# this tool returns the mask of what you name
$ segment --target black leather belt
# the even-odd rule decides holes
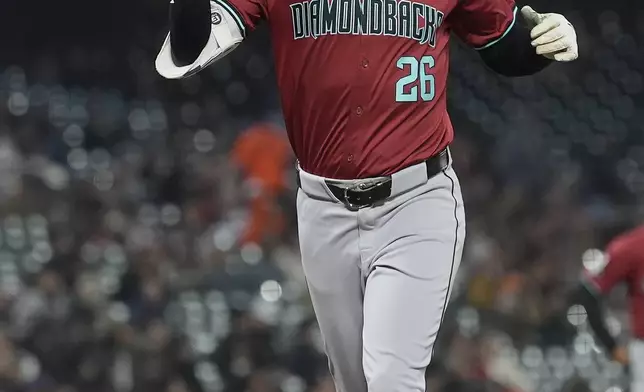
[[[370,183],[361,183],[353,187],[342,187],[327,181],[327,185],[330,191],[334,196],[348,207],[352,209],[357,209],[370,206],[391,197],[392,187],[392,179],[390,175],[380,180]],[[439,153],[425,161],[427,173],[428,180],[446,169],[449,164],[449,158],[448,149],[446,148]],[[299,184],[299,174],[298,176],[298,186]]]

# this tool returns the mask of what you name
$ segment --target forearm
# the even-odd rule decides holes
[[[526,27],[518,24],[508,31],[507,35],[495,44],[479,51],[481,57],[487,66],[494,71],[499,74],[510,77],[526,76],[534,74],[542,70],[552,63],[553,61],[541,55],[538,55],[531,43],[530,30]]]
[[[232,12],[231,8],[210,0],[172,0],[170,11],[170,32],[164,42],[155,62],[155,68],[160,75],[168,79],[179,79],[188,77],[197,73],[228,54],[242,42],[244,37],[243,25],[237,21],[241,18]]]
[[[610,333],[605,322],[605,316],[599,299],[596,294],[592,292],[588,287],[581,283],[572,296],[572,303],[581,305],[585,308],[587,315],[589,324],[595,335],[600,342],[609,352],[613,352],[616,346],[616,342],[614,338]]]
[[[170,38],[171,42],[173,58],[177,66],[183,66],[191,64],[196,61],[209,40],[211,31],[211,13],[209,0],[173,0],[170,6]]]

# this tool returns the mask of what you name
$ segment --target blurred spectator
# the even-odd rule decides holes
[[[285,133],[273,125],[267,124],[257,124],[244,132],[236,141],[232,151],[232,161],[238,165],[242,173],[242,178],[248,188],[250,203],[250,217],[241,242],[264,243],[267,238],[280,238],[284,229],[285,219],[278,203],[279,199],[286,190],[286,181],[287,165],[292,164],[292,154]]]

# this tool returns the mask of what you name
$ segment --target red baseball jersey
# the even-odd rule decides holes
[[[513,26],[516,14],[515,0],[217,0],[235,15],[241,28],[250,31],[264,18],[270,25],[277,75],[285,121],[291,144],[302,168],[311,173],[331,178],[350,179],[387,175],[431,157],[449,145],[453,138],[453,130],[446,108],[446,88],[449,63],[449,38],[452,31],[473,48],[483,48],[496,42]]]
[[[607,247],[605,264],[602,270],[595,274],[588,274],[588,281],[602,294],[606,294],[615,286],[620,283],[627,284],[628,291],[631,323],[634,336],[644,339],[644,226],[643,226],[615,238]]]

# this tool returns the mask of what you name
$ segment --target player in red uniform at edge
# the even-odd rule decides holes
[[[337,392],[424,392],[426,371],[461,258],[465,236],[465,216],[460,186],[452,165],[449,147],[454,135],[446,108],[450,37],[452,33],[479,52],[483,61],[495,72],[508,76],[533,75],[554,61],[572,61],[579,55],[574,27],[560,14],[540,14],[525,6],[519,16],[513,0],[171,0],[170,31],[157,58],[156,68],[163,77],[176,79],[192,75],[231,51],[263,20],[268,23],[284,117],[289,139],[299,164],[297,206],[300,249],[309,291]]]
[[[631,392],[644,392],[644,225],[618,236],[609,243],[603,256],[603,260],[597,260],[597,265],[584,271],[582,283],[573,296],[573,303],[583,305],[588,315],[588,323],[598,339],[611,355],[613,359],[624,364],[630,363],[632,381]],[[608,331],[600,301],[602,297],[608,294],[618,284],[625,284],[627,288],[630,319],[633,339],[627,350],[619,345]]]

